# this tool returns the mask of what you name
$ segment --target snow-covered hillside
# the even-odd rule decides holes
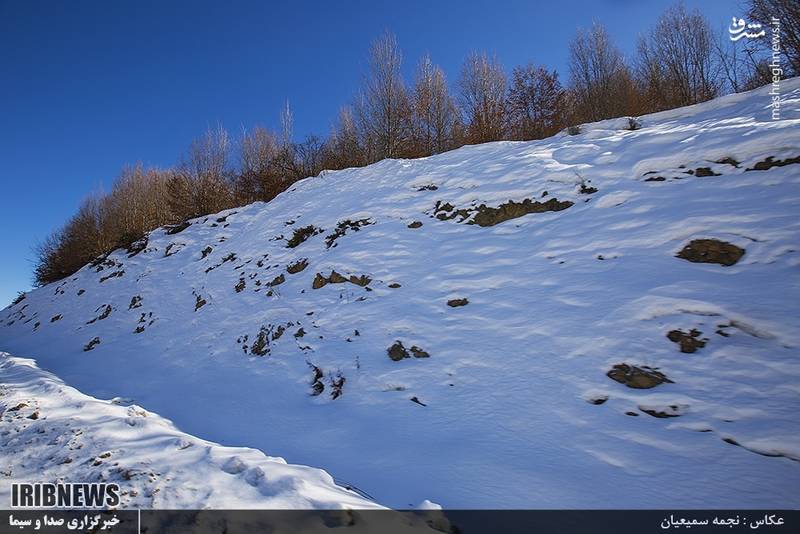
[[[33,361],[0,353],[0,403],[2,416],[0,474],[5,480],[37,482],[59,480],[66,482],[106,481],[120,484],[122,507],[177,509],[182,508],[379,508],[376,504],[336,485],[330,475],[318,469],[287,464],[282,458],[268,457],[254,449],[225,447],[179,432],[170,422],[122,398],[103,401],[81,394],[52,375],[37,368]],[[10,503],[10,483],[0,484],[0,502]]]
[[[488,143],[417,160],[392,160],[304,180],[268,204],[256,204],[152,232],[145,243],[118,252],[62,281],[36,290],[0,314],[0,350],[30,358],[86,394],[101,398],[124,397],[171,420],[182,431],[229,446],[256,448],[297,463],[317,466],[371,494],[381,504],[404,508],[428,498],[449,508],[646,507],[800,507],[800,278],[800,79],[783,81],[782,120],[770,120],[768,88],[641,118],[639,130],[623,118],[584,126],[578,135],[561,134],[543,141]],[[323,476],[320,487],[337,492]]]

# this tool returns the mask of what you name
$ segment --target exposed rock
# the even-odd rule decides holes
[[[333,270],[329,276],[328,279],[328,283],[336,284],[337,283],[343,283],[348,281],[348,279],[343,276],[334,270]]]
[[[417,346],[413,346],[409,349],[415,358],[429,358],[430,354],[426,351]]]
[[[349,276],[349,281],[354,284],[363,287],[367,286],[371,282],[371,278],[365,275],[358,276],[354,275]]]
[[[210,246],[206,246],[201,252],[201,259],[206,258],[213,250],[214,249]]]
[[[50,319],[51,324],[52,323],[58,321],[62,318],[62,315],[60,314],[58,314],[54,316]]]
[[[574,204],[570,201],[558,201],[555,197],[545,202],[534,201],[530,199],[526,199],[521,202],[510,200],[496,208],[488,207],[484,204],[475,208],[455,210],[453,206],[448,203],[441,204],[438,202],[434,209],[435,216],[441,220],[448,220],[460,216],[460,223],[475,215],[466,224],[476,224],[483,227],[491,226],[532,213],[539,213],[551,211],[560,211],[568,208]]]
[[[319,273],[317,273],[312,283],[312,287],[313,289],[317,289],[321,288],[327,284],[328,282],[327,278],[326,278]]]
[[[182,223],[165,227],[166,229],[165,233],[169,235],[173,235],[181,232],[187,228],[192,224],[187,221],[182,222]]]
[[[745,254],[745,250],[737,246],[730,243],[714,239],[696,239],[687,244],[681,251],[676,254],[676,257],[692,262],[699,263],[715,263],[727,266],[731,266],[737,263],[741,257]]]
[[[281,273],[281,274],[277,276],[271,281],[267,284],[270,287],[274,287],[281,284],[285,282],[285,278],[284,274]]]
[[[100,339],[99,337],[95,337],[89,341],[84,347],[83,350],[85,351],[89,351],[93,349],[96,345],[100,343]]]
[[[411,229],[415,229],[419,228],[423,226],[423,223],[420,221],[414,221],[409,224],[408,225],[407,227]]]
[[[391,360],[395,361],[399,361],[406,358],[410,357],[408,352],[404,346],[403,346],[402,342],[398,340],[391,346],[387,350],[388,355]]]
[[[286,270],[290,274],[296,274],[304,270],[308,266],[308,262],[306,258],[303,258],[287,266]]]
[[[113,272],[106,276],[100,278],[99,282],[101,283],[109,279],[123,276],[124,272],[124,270],[119,270],[121,271],[117,271]]]
[[[458,307],[467,305],[469,302],[467,298],[460,298],[458,299],[452,299],[447,301],[447,305],[451,307]]]
[[[670,405],[663,407],[651,407],[639,406],[639,408],[642,412],[657,418],[669,418],[682,416],[684,412],[681,406],[675,405]]]
[[[244,290],[246,286],[246,282],[245,282],[244,278],[240,278],[236,285],[234,287],[235,291],[238,293]]]
[[[700,167],[694,170],[694,175],[697,177],[703,177],[720,176],[720,174],[714,172],[711,168],[707,167]]]
[[[791,164],[796,164],[800,163],[800,156],[792,158],[788,158],[784,160],[775,160],[773,156],[769,156],[765,160],[756,163],[753,167],[745,170],[751,171],[754,170],[767,170],[774,167],[778,167],[785,166]]]
[[[195,313],[197,311],[208,302],[199,295],[196,295]]]
[[[145,250],[148,244],[148,239],[146,236],[137,240],[132,243],[127,247],[128,257],[131,258],[135,256],[141,252]]]
[[[391,288],[395,289],[396,288],[400,288],[401,286],[401,284],[394,282],[396,283],[392,283],[388,284],[388,287]]]
[[[708,339],[699,339],[699,336],[703,333],[693,328],[689,333],[686,333],[681,330],[673,330],[667,333],[668,339],[673,342],[679,344],[681,353],[694,353],[699,348],[704,348]]]
[[[614,365],[612,369],[607,374],[608,377],[631,388],[638,389],[647,389],[655,387],[663,383],[674,383],[660,372],[647,366],[637,367],[623,363]]]

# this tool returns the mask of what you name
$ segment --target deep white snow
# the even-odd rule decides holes
[[[368,502],[336,487],[321,471],[279,464],[255,451],[233,452],[201,439],[278,454],[293,463],[318,466],[391,507],[407,507],[428,499],[449,508],[800,507],[800,164],[749,171],[757,162],[800,157],[800,79],[782,81],[782,119],[771,121],[767,88],[641,118],[642,128],[631,132],[624,118],[585,125],[580,135],[561,134],[543,141],[488,143],[417,160],[392,160],[304,180],[268,204],[259,203],[196,220],[180,233],[151,232],[146,249],[133,257],[118,249],[103,266],[88,266],[68,279],[36,290],[0,314],[0,349],[35,361],[87,395],[100,398],[124,397],[169,419],[197,445],[184,451],[174,445],[179,433],[162,419],[152,423],[164,442],[163,458],[181,458],[175,480],[196,455],[199,467],[220,478],[227,456],[246,457],[246,468],[280,469],[291,479],[310,473],[312,487],[276,490],[275,503],[309,505],[337,500],[351,507]],[[433,217],[437,200],[460,209],[526,199],[574,202],[562,211],[530,214],[489,227]],[[674,257],[690,240],[721,239],[747,251],[735,266],[692,262]],[[672,381],[650,389],[631,389],[605,376],[614,364],[656,367]],[[694,327],[709,341],[695,353],[682,353],[665,334]],[[351,282],[311,288],[316,272],[328,276],[333,268],[344,276],[370,276],[369,290]],[[397,340],[428,352],[428,358],[390,359],[386,350]],[[246,494],[227,497],[215,490],[208,504],[250,502],[254,487],[235,475]],[[328,249],[325,240],[345,220],[368,219],[372,224],[349,230]],[[295,230],[310,224],[325,230],[293,248],[286,247]],[[125,430],[126,407],[81,400],[115,412],[115,426]],[[154,505],[184,506],[194,498],[180,493]],[[285,269],[304,257],[309,266],[293,275]],[[125,449],[126,435],[113,433],[114,448]],[[467,298],[467,306],[449,307],[448,299]],[[47,404],[48,388],[30,394]],[[706,167],[719,176],[687,174]],[[69,479],[72,467],[51,472]],[[580,193],[581,180],[597,192]],[[32,364],[8,359],[13,369]],[[44,373],[41,382],[63,385]],[[262,328],[262,347],[252,350]]]

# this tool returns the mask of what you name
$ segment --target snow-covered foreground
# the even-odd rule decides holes
[[[61,282],[35,290],[0,315],[0,349],[32,358],[79,390],[99,398],[125,397],[174,421],[182,431],[228,445],[247,446],[284,456],[289,462],[319,466],[392,507],[410,507],[426,498],[450,508],[643,507],[800,507],[800,279],[800,159],[800,79],[783,81],[782,120],[770,121],[768,88],[641,118],[642,128],[630,131],[622,118],[585,126],[579,135],[562,134],[542,141],[489,143],[417,160],[391,160],[302,181],[273,201],[194,220],[189,227],[153,231],[145,245],[121,251]],[[532,200],[499,212],[479,208]],[[326,479],[315,478],[323,489],[345,497]],[[716,253],[722,264],[696,262]],[[311,494],[291,492],[285,498],[312,499]],[[492,224],[521,210],[533,213]]]
[[[141,508],[302,508],[381,508],[374,503],[335,484],[330,475],[318,469],[288,464],[281,458],[269,457],[254,449],[226,447],[188,435],[177,430],[171,422],[124,399],[100,400],[84,395],[52,375],[37,368],[33,361],[0,353],[0,474],[0,502],[10,503],[10,482],[32,482],[55,481],[69,482],[102,481],[118,483],[122,492],[121,506]]]

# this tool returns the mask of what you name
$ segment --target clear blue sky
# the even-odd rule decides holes
[[[626,55],[632,53],[637,34],[651,26],[670,1],[605,0],[517,1],[351,1],[341,0],[265,2],[73,1],[0,0],[0,214],[3,222],[0,234],[0,308],[19,291],[30,289],[34,244],[63,223],[89,191],[109,185],[126,162],[168,166],[175,163],[192,138],[218,122],[233,131],[259,124],[275,127],[282,102],[288,97],[294,110],[296,138],[311,133],[326,135],[340,105],[349,102],[364,72],[368,44],[386,28],[395,32],[404,51],[405,69],[409,77],[418,58],[426,50],[454,81],[464,56],[473,49],[496,53],[506,69],[531,61],[557,69],[566,82],[567,45],[577,27],[589,25],[594,18],[606,25]],[[744,14],[736,0],[686,0],[685,6],[702,10],[715,28],[726,28],[732,16]]]

